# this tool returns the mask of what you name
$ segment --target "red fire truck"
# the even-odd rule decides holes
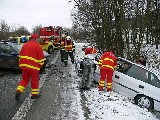
[[[46,51],[51,54],[54,50],[56,48],[58,48],[58,43],[61,38],[62,32],[62,27],[57,26],[57,27],[50,26],[48,27],[44,27],[40,28],[40,38],[41,40],[39,42],[42,47],[42,49]]]

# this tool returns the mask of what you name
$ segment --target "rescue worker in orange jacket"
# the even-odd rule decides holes
[[[96,53],[97,53],[97,50],[90,46],[88,46],[85,50],[85,55]]]
[[[74,64],[74,55],[75,49],[74,42],[72,41],[70,36],[67,36],[65,42],[65,51],[63,56],[65,67],[67,65],[68,59],[68,54],[70,56],[72,64],[73,62]]]
[[[101,78],[100,76],[99,87],[99,91],[103,91],[103,89],[105,86],[104,87],[105,83],[105,79],[106,80],[107,86],[106,85],[107,89],[107,92],[111,92],[112,90],[112,78],[114,70],[114,68],[116,68],[117,63],[117,59],[114,54],[113,52],[114,51],[110,49],[108,52],[104,52],[104,53],[101,57],[98,63],[98,64],[100,68],[100,74]]]
[[[31,78],[31,95],[32,93],[31,99],[38,98],[40,97],[39,92],[39,72],[44,63],[44,56],[43,51],[41,47],[38,43],[38,35],[36,34],[32,34],[31,36],[31,40],[23,45],[23,46],[19,54],[19,66],[22,71],[22,78],[19,83],[17,88],[16,91],[15,99],[18,101],[20,101],[20,96],[22,92],[24,92],[25,89]]]
[[[66,37],[63,33],[62,35],[62,38],[59,42],[59,47],[61,56],[61,60],[62,64],[64,61],[63,54],[64,56],[65,49],[65,45]]]
[[[55,36],[53,42],[53,46],[54,44],[55,49],[58,49],[59,45],[59,38]]]

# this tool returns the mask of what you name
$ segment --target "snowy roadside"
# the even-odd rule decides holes
[[[132,103],[125,97],[119,94],[114,92],[108,97],[104,94],[106,93],[99,94],[98,90],[97,88],[93,88],[89,91],[84,91],[81,95],[82,99],[87,101],[84,102],[86,107],[88,108],[90,114],[88,116],[90,120],[128,120],[157,120],[157,119],[150,111],[149,113],[147,109],[143,109],[136,105]],[[81,58],[84,54],[81,50],[81,46],[85,45],[81,43],[77,43],[76,46],[76,59],[77,59]],[[83,99],[84,98],[86,99]],[[85,111],[84,112],[85,114]]]
[[[150,111],[149,113],[147,109],[143,109],[132,103],[125,97],[119,94],[114,92],[108,97],[105,95],[106,93],[99,94],[98,89],[96,88],[92,89],[91,90],[91,91],[84,92],[85,95],[87,99],[87,103],[86,105],[89,109],[91,114],[90,115],[90,120],[156,120],[156,118]]]

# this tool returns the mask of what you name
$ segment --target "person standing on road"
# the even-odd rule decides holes
[[[74,58],[75,46],[73,41],[72,41],[70,36],[67,36],[65,42],[65,49],[63,57],[65,66],[67,65],[68,59],[68,54],[70,56],[72,64],[73,62],[74,64]]]
[[[40,97],[39,92],[39,73],[40,69],[44,64],[44,56],[43,51],[41,47],[38,43],[38,35],[36,34],[32,34],[31,36],[31,40],[23,45],[23,46],[19,54],[19,66],[22,71],[22,79],[20,81],[16,90],[15,99],[18,101],[20,101],[20,96],[22,92],[24,92],[25,89],[31,78],[31,95],[32,93],[31,99],[38,98]]]
[[[114,70],[114,68],[116,68],[117,63],[117,59],[114,54],[113,51],[113,49],[111,49],[107,52],[104,52],[104,53],[101,57],[98,63],[98,64],[100,68],[100,74],[101,78],[100,76],[99,87],[99,91],[103,91],[103,87],[105,87],[104,85],[105,83],[105,79],[107,83],[107,92],[111,92],[112,90],[112,78]]]
[[[97,50],[90,46],[89,46],[85,49],[84,53],[85,51],[85,56],[83,60],[80,65],[80,66],[82,70],[82,74],[83,78],[82,76],[82,81],[80,89],[83,90],[89,90],[94,82],[94,72],[96,68],[97,61],[96,60],[96,56]]]
[[[64,34],[62,34],[62,38],[59,42],[59,46],[61,58],[61,62],[63,63],[64,61],[64,57],[63,56],[65,51],[65,47],[66,35]]]

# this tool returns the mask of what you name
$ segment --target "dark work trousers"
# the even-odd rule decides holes
[[[64,61],[65,50],[60,50],[61,60],[61,62],[65,62]]]
[[[68,62],[68,56],[70,56],[72,64],[73,62],[74,64],[74,56],[73,52],[74,51],[70,52],[65,51],[63,57],[64,57],[64,61],[67,62]]]

